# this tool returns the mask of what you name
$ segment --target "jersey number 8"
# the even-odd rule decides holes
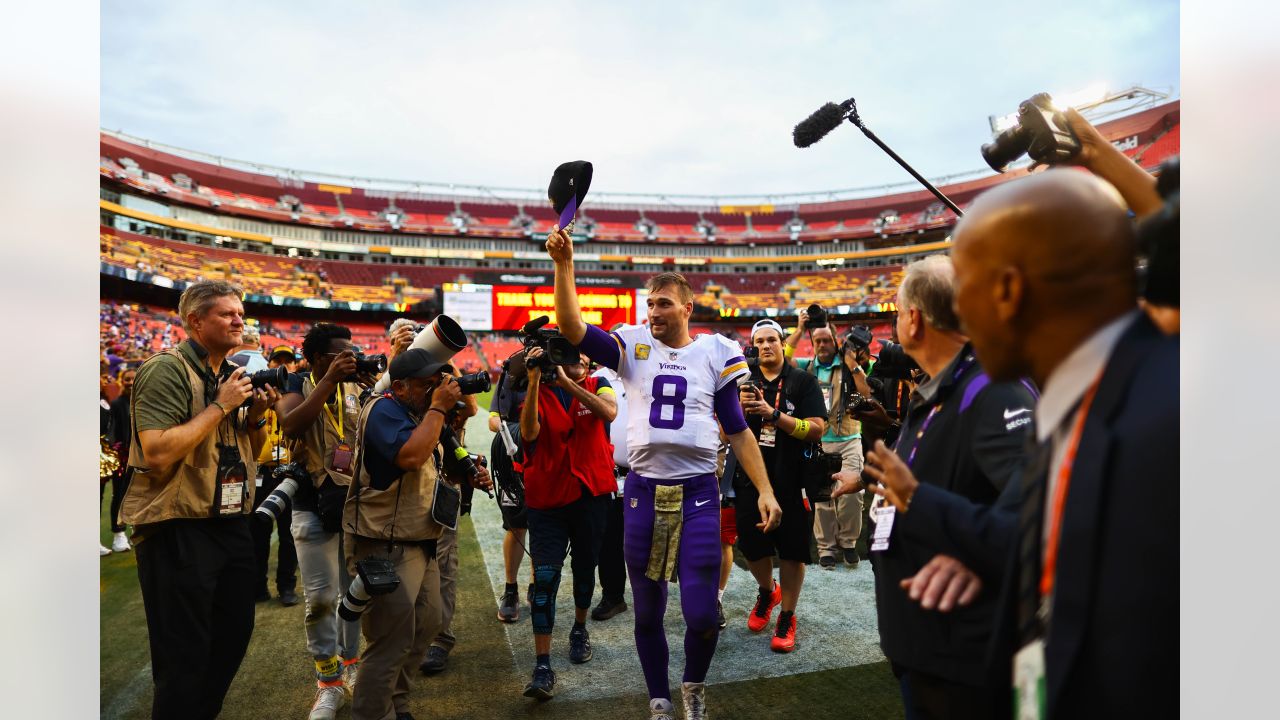
[[[678,430],[683,426],[685,415],[684,401],[687,395],[688,383],[684,377],[672,375],[656,375],[653,380],[652,393],[653,399],[649,419],[651,426],[659,429]],[[664,418],[665,408],[671,409],[669,418]]]

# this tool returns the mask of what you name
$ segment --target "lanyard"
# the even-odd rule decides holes
[[[916,441],[911,450],[906,460],[908,467],[912,466],[923,437],[928,428],[933,420],[942,408],[943,403],[937,403],[932,408],[930,412],[924,420],[916,434]],[[953,375],[953,381],[957,380],[976,362],[976,358],[971,352],[960,364],[956,369]]]
[[[1042,598],[1049,597],[1054,589],[1056,574],[1056,560],[1058,552],[1062,517],[1074,463],[1085,422],[1092,402],[1097,392],[1101,378],[1100,374],[1082,400],[1075,425],[1068,442],[1065,454],[1060,468],[1050,510],[1050,529],[1040,583],[1040,593]]]
[[[339,409],[335,420],[335,414],[330,408],[330,404],[327,400],[323,405],[324,410],[336,432],[341,443],[345,438],[343,430],[344,418],[341,395],[341,384],[335,387],[333,402]],[[314,387],[316,383],[313,372],[311,378]]]

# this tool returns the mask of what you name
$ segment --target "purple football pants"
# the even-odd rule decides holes
[[[668,674],[669,653],[663,622],[667,601],[667,583],[652,580],[645,576],[650,554],[654,521],[654,485],[684,484],[683,521],[678,558],[677,579],[686,628],[684,644],[686,661],[683,682],[704,682],[718,641],[717,596],[721,557],[719,526],[719,487],[713,473],[675,481],[650,479],[630,472],[625,482],[624,497],[624,555],[634,601],[636,646],[650,698],[671,698]]]

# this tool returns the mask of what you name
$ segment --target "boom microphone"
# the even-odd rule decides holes
[[[793,133],[794,145],[799,148],[804,148],[816,143],[836,128],[845,120],[846,110],[839,105],[832,103],[826,103],[806,119],[795,126]]]

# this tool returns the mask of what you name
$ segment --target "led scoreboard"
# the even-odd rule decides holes
[[[552,324],[556,324],[553,288],[548,286],[530,286],[494,285],[492,291],[492,317],[494,330],[517,330],[531,319],[547,314]],[[577,291],[583,321],[606,329],[617,323],[634,323],[636,299],[634,289],[579,287]]]

